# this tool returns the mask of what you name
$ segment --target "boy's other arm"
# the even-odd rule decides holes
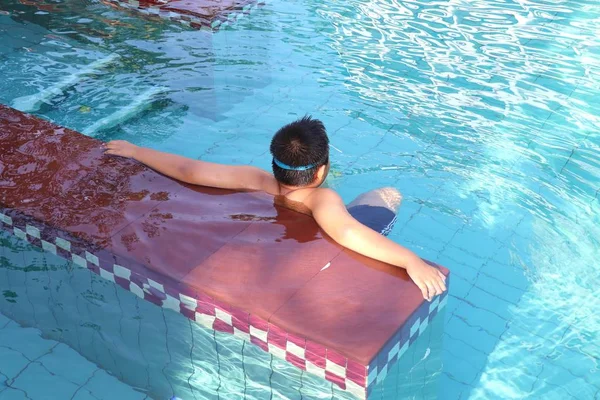
[[[313,216],[318,224],[331,238],[344,247],[371,258],[406,269],[411,278],[420,289],[425,299],[429,300],[446,290],[445,277],[440,271],[426,263],[414,253],[359,222],[350,215],[339,195],[330,189],[318,189],[305,200],[305,204],[312,212]]]
[[[250,166],[232,166],[201,161],[134,145],[126,141],[117,140],[106,143],[106,154],[115,155],[132,158],[169,177],[192,184],[234,190],[263,190],[269,192],[273,190],[274,177],[266,171]]]

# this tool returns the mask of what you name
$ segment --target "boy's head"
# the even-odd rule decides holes
[[[329,169],[329,140],[324,126],[322,122],[309,116],[304,117],[281,128],[274,136],[271,142],[270,151],[273,157],[272,167],[275,178],[282,184],[295,187],[306,186],[316,183],[320,184],[324,181]]]

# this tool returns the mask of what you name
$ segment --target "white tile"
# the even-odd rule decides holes
[[[93,254],[86,251],[85,255],[87,260],[88,261],[93,264],[97,266],[99,266],[99,260],[97,256]]]
[[[378,369],[376,366],[374,367],[368,371],[368,375],[367,384],[369,386],[376,380],[378,373]]]
[[[121,266],[117,264],[114,264],[113,267],[114,275],[125,279],[130,280],[131,278],[131,271],[128,269]]]
[[[325,379],[326,372],[325,369],[319,367],[310,362],[306,361],[306,371],[311,374],[318,376],[324,379]]]
[[[419,328],[419,334],[421,335],[425,331],[427,327],[429,322],[429,318],[425,318],[421,324]]]
[[[114,274],[104,270],[105,269],[100,269],[100,276],[103,278],[113,282],[115,281],[114,278]]]
[[[27,234],[36,238],[41,239],[41,237],[39,229],[37,227],[30,225],[26,225],[26,232]]]
[[[16,227],[13,228],[14,234],[16,236],[24,240],[27,240],[27,236],[25,232],[22,230]]]
[[[398,354],[400,347],[400,343],[396,343],[392,348],[389,353],[388,356],[388,361],[392,359],[396,354]]]
[[[272,354],[276,357],[281,359],[285,359],[286,357],[286,350],[280,348],[275,345],[268,343],[268,352]]]
[[[253,326],[250,326],[250,335],[255,337],[261,340],[266,343],[267,342],[267,338],[268,332],[257,328]]]
[[[410,333],[409,337],[413,337],[416,332],[418,331],[420,323],[420,318],[418,318],[413,325],[410,330]]]
[[[345,382],[346,386],[346,390],[358,398],[365,398],[366,396],[366,389],[353,381],[346,379]]]
[[[286,351],[300,358],[305,359],[305,349],[299,346],[292,342],[288,341],[286,344]]]
[[[242,331],[234,327],[234,336],[235,336],[245,341],[250,342],[250,334]]]
[[[398,355],[398,359],[399,359],[405,354],[408,349],[409,345],[409,341],[407,340],[404,345],[400,348]]]
[[[56,255],[57,254],[57,250],[56,245],[55,245],[44,240],[42,240],[42,246],[43,250],[52,253]]]
[[[55,240],[56,245],[61,248],[70,252],[71,250],[71,243],[68,241],[59,237],[58,236]]]
[[[440,297],[438,296],[436,296],[435,300],[430,304],[429,309],[429,313],[430,313],[439,305],[439,301]]]
[[[179,297],[181,302],[184,306],[185,307],[190,310],[195,310],[197,306],[197,300],[183,294],[179,294]]]
[[[6,215],[2,213],[0,213],[0,221],[3,222],[8,225],[12,225],[12,219]]]
[[[326,360],[326,370],[340,377],[346,378],[346,370],[345,366],[341,366],[337,364],[330,360]]]
[[[72,253],[71,255],[73,263],[78,266],[85,268],[87,268],[87,261],[79,255]]]
[[[228,314],[222,310],[218,308],[215,308],[215,317],[226,323],[229,325],[232,325],[232,316]]]
[[[181,302],[177,299],[173,297],[168,294],[166,294],[166,298],[163,302],[162,307],[164,308],[171,309],[177,312],[180,312],[180,306]]]
[[[140,287],[136,284],[134,282],[130,282],[129,289],[130,291],[139,297],[143,299],[144,297],[144,292],[141,287]]]
[[[382,382],[385,378],[387,375],[388,370],[388,366],[386,364],[381,370],[378,375],[377,378],[377,382]]]
[[[196,322],[201,325],[209,329],[213,329],[213,324],[215,320],[215,316],[211,316],[206,314],[198,313],[195,314],[196,318]]]
[[[163,285],[151,279],[148,279],[148,284],[153,287],[164,293],[165,293],[165,290]]]
[[[448,295],[446,295],[443,300],[439,303],[438,310],[438,312],[442,310],[446,305],[448,300]]]

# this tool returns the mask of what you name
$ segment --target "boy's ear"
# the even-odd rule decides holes
[[[327,165],[323,165],[319,167],[316,172],[316,179],[317,181],[321,181],[324,179],[327,172]]]

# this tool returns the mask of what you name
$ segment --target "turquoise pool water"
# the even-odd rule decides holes
[[[96,2],[51,2],[55,10],[49,14],[8,0],[0,6],[9,15],[0,14],[0,102],[6,104],[40,92],[92,62],[117,53],[120,58],[80,80],[39,108],[37,114],[82,132],[104,117],[109,127],[88,133],[106,139],[119,139],[216,162],[249,163],[268,169],[268,139],[279,126],[307,113],[323,119],[332,137],[334,170],[329,183],[349,201],[358,194],[378,186],[394,185],[406,195],[392,239],[451,269],[453,277],[443,336],[443,367],[438,398],[509,399],[592,399],[600,397],[600,326],[598,290],[600,157],[600,96],[600,6],[592,1],[330,1],[272,1],[214,36],[175,25],[150,23]],[[157,86],[162,90],[145,109],[114,117],[114,113],[135,103],[135,99]]]

